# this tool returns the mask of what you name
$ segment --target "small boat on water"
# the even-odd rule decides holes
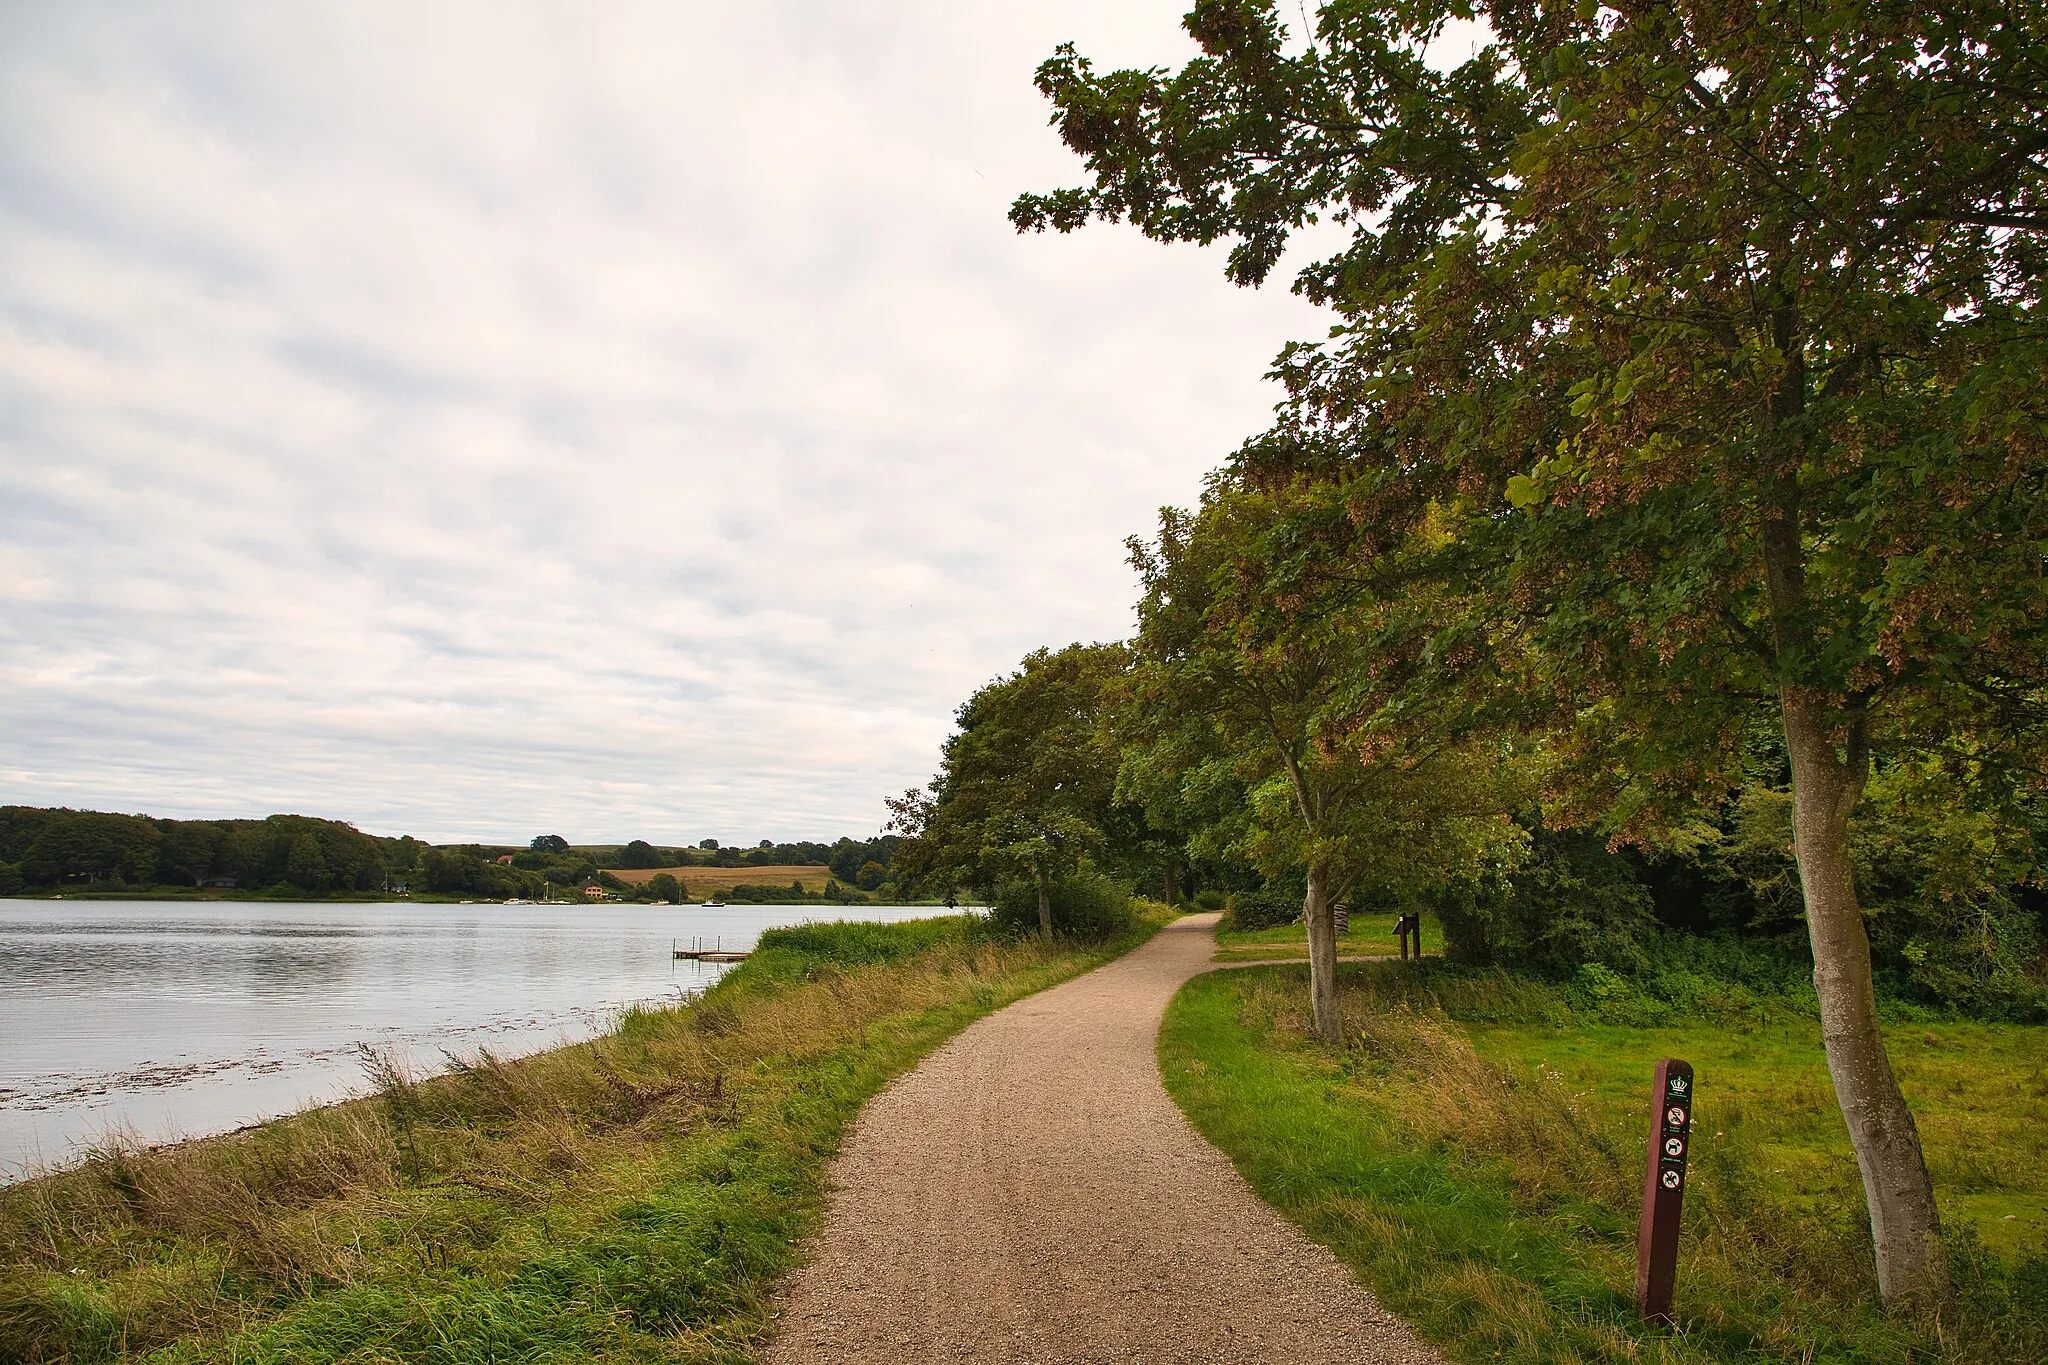
[[[700,903],[700,908],[725,908],[726,903],[713,899],[708,899]]]

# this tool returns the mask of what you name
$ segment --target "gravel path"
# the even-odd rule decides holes
[[[1155,1057],[1158,1022],[1176,989],[1209,966],[1215,915],[1183,918],[1122,959],[982,1019],[869,1103],[833,1170],[837,1189],[826,1226],[786,1294],[768,1365],[802,1362],[1290,1362],[1436,1362],[1439,1358],[1377,1304],[1337,1261],[1258,1200],[1224,1157],[1195,1133],[1163,1089]]]

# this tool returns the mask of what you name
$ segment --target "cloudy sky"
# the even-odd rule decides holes
[[[1281,289],[1233,290],[1215,252],[1150,244],[1127,228],[1019,238],[1004,220],[1012,196],[1078,180],[1029,76],[1062,39],[1113,66],[1182,61],[1181,0],[697,4],[107,4],[0,0],[0,801],[223,817],[296,810],[435,839],[826,838],[875,830],[885,796],[930,775],[957,703],[1034,646],[1124,636],[1136,588],[1120,547],[1265,421],[1276,394],[1259,376],[1284,339],[1322,334],[1327,321]]]

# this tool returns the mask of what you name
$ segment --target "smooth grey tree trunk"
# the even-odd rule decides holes
[[[1049,940],[1052,936],[1052,918],[1049,893],[1049,873],[1040,867],[1036,872],[1038,920],[1041,935]]]
[[[1828,733],[1820,700],[1787,688],[1783,699],[1784,725],[1792,770],[1794,845],[1806,910],[1828,1067],[1862,1175],[1872,1230],[1880,1292],[1887,1305],[1924,1306],[1939,1300],[1947,1288],[1947,1267],[1933,1191],[1916,1125],[1887,1056],[1875,999],[1869,943],[1853,879],[1847,823],[1863,788],[1862,762],[1844,763]]]
[[[1304,919],[1309,947],[1312,1010],[1315,1031],[1326,1042],[1341,1045],[1344,1036],[1337,992],[1335,927],[1326,867],[1312,862],[1307,871],[1307,892],[1304,903]]]

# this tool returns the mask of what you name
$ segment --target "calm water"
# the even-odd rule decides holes
[[[153,1142],[222,1131],[340,1097],[362,1086],[358,1043],[390,1051],[420,1066],[440,1065],[442,1050],[517,1055],[592,1036],[625,1004],[669,997],[708,985],[724,968],[671,959],[671,940],[747,948],[766,927],[838,916],[833,907],[694,907],[0,901],[0,1180],[74,1155],[78,1146],[120,1131]],[[862,906],[861,919],[900,919],[935,913],[930,909]]]

